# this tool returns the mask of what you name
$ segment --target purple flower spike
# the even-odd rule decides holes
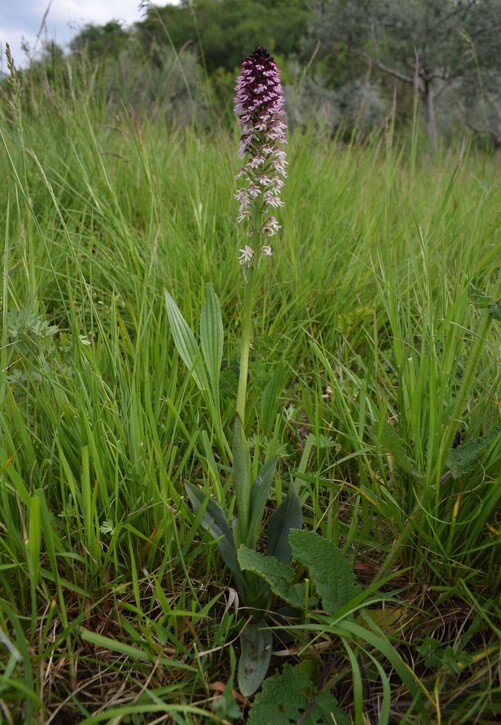
[[[280,177],[286,177],[286,153],[280,146],[287,142],[285,132],[287,127],[282,119],[285,115],[283,93],[278,69],[272,57],[264,48],[259,47],[242,63],[241,72],[236,85],[235,112],[242,128],[239,151],[239,158],[247,157],[246,165],[237,174],[236,179],[242,179],[247,186],[239,189],[235,196],[240,205],[239,222],[252,216],[253,209],[262,212],[262,221],[261,228],[248,230],[251,237],[256,233],[269,237],[276,233],[280,227],[274,215],[264,218],[269,212],[269,207],[278,207],[283,205],[279,195],[284,182]],[[241,265],[248,266],[254,263],[256,255],[242,254],[240,258]],[[262,256],[271,256],[271,246],[267,243],[258,250]]]

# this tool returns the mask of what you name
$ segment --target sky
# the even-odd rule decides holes
[[[39,50],[44,39],[53,40],[64,49],[68,41],[87,23],[102,25],[114,18],[128,25],[141,20],[144,16],[144,6],[147,2],[140,0],[0,0],[0,71],[7,72],[5,53],[5,43],[8,41],[16,66],[20,68],[27,65],[27,58],[22,49],[23,42],[28,44],[32,52]],[[37,38],[46,12],[45,24],[38,42]],[[169,0],[153,3],[162,6],[169,4]]]

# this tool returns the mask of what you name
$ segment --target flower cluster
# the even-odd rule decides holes
[[[284,116],[284,99],[278,69],[273,59],[264,48],[258,47],[243,63],[236,87],[235,112],[242,127],[239,151],[239,158],[247,157],[247,162],[237,175],[235,179],[243,179],[245,185],[238,189],[235,197],[239,202],[239,223],[245,219],[254,220],[249,231],[250,236],[256,235],[270,237],[281,228],[274,215],[269,215],[270,208],[283,206],[280,194],[286,175],[287,164],[285,151],[280,146],[286,142]],[[240,262],[244,267],[253,264],[256,251],[247,244],[241,251]],[[262,255],[269,256],[273,253],[270,244],[263,244],[259,250]],[[252,225],[257,217],[259,221],[259,228],[255,229]]]

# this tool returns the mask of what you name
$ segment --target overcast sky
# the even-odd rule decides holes
[[[16,66],[21,67],[26,64],[26,56],[22,49],[23,41],[27,43],[32,51],[40,48],[44,39],[54,40],[64,48],[69,39],[74,35],[87,23],[101,25],[113,19],[119,20],[128,25],[145,17],[141,6],[147,4],[138,0],[0,0],[0,41],[1,47],[0,70],[7,72],[4,50],[5,42],[9,43]],[[46,11],[48,11],[42,33],[37,45],[37,37]],[[173,0],[161,0],[152,4],[161,5],[173,4]]]

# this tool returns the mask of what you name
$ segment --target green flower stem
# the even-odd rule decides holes
[[[244,302],[242,320],[241,350],[239,380],[237,399],[236,411],[240,418],[243,426],[245,426],[245,420],[246,398],[248,374],[251,333],[251,322],[253,301],[254,283],[254,269],[250,266],[247,271],[247,278],[244,290]]]
[[[440,476],[442,472],[443,464],[452,448],[454,437],[463,413],[471,387],[492,321],[492,316],[487,314],[469,357],[468,364],[463,376],[461,388],[455,403],[452,415],[446,426],[435,469],[429,481],[436,479],[437,490],[440,483]],[[387,576],[398,559],[404,547],[407,543],[414,529],[414,523],[422,516],[424,500],[427,493],[426,489],[415,505],[409,518],[406,526],[399,537],[394,543],[389,553],[383,563],[375,579],[380,580]]]
[[[249,265],[245,271],[244,304],[242,318],[242,326],[241,349],[239,380],[236,411],[240,417],[244,430],[245,428],[245,417],[248,374],[251,334],[251,326],[255,281],[256,267]],[[257,263],[261,241],[261,236],[260,231],[263,225],[264,212],[263,203],[254,205],[252,217],[252,226],[253,232],[250,240],[250,244],[254,251],[254,262]]]

